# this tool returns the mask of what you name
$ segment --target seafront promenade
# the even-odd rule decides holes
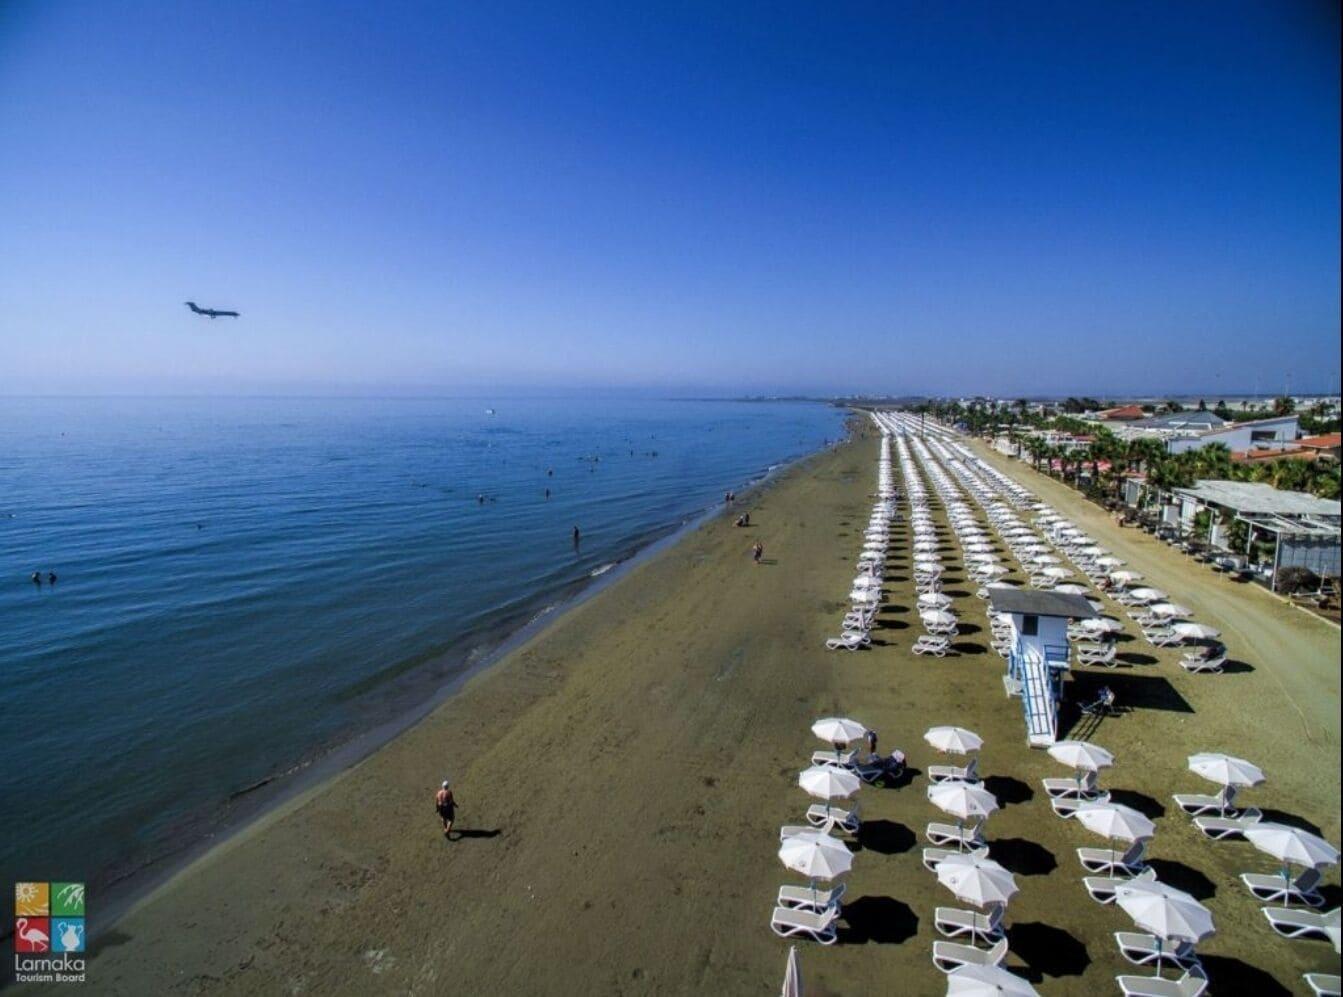
[[[960,653],[942,660],[909,654],[919,630],[905,528],[895,529],[883,603],[869,650],[827,653],[823,644],[843,612],[874,488],[878,441],[870,427],[862,437],[802,462],[750,500],[751,528],[720,516],[569,613],[374,756],[227,843],[176,878],[95,942],[88,975],[101,992],[582,993],[776,993],[787,948],[767,927],[778,885],[798,880],[777,861],[779,825],[799,823],[809,801],[795,783],[817,743],[807,728],[820,715],[851,715],[880,732],[883,749],[908,753],[910,779],[860,791],[863,818],[837,946],[798,945],[810,994],[943,993],[945,977],[931,966],[934,909],[950,898],[920,863],[923,825],[938,816],[925,797],[927,765],[943,761],[921,738],[931,724],[961,723],[985,737],[979,768],[1004,806],[989,826],[994,856],[1016,872],[1021,891],[1009,908],[1010,968],[1034,980],[1041,993],[1114,992],[1113,975],[1129,971],[1111,936],[1130,922],[1088,898],[1073,849],[1099,843],[1051,813],[1039,780],[1065,773],[1041,751],[1027,748],[1019,704],[1005,697],[982,603],[965,597]],[[1200,947],[1215,992],[1301,992],[1300,973],[1338,966],[1329,946],[1275,937],[1236,874],[1273,865],[1247,845],[1206,841],[1171,804],[1170,793],[1205,789],[1184,769],[1187,754],[1220,749],[1256,760],[1269,780],[1246,794],[1256,805],[1308,821],[1338,841],[1338,632],[1262,595],[1205,574],[1187,577],[1178,555],[1116,526],[1074,494],[1004,460],[999,465],[1222,629],[1238,668],[1219,676],[1184,675],[1171,652],[1132,645],[1148,661],[1115,671],[1075,668],[1072,695],[1108,682],[1131,709],[1088,735],[1120,759],[1105,781],[1158,822],[1151,856],[1163,879],[1199,896],[1216,915],[1218,934]],[[432,815],[432,791],[445,773],[454,778],[464,839],[445,843]],[[955,554],[948,555],[947,591],[967,591]],[[1338,900],[1337,870],[1329,875],[1330,907]],[[752,564],[750,545],[764,543],[763,563]]]

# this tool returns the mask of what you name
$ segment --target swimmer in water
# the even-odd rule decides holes
[[[36,586],[40,588],[42,584],[42,581],[40,572],[34,571],[31,576],[31,580]]]
[[[581,539],[581,533],[579,528],[576,524],[573,528],[572,535],[573,543],[575,547],[579,546]]]

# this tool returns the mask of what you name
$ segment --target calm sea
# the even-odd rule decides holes
[[[574,592],[587,580],[778,464],[838,438],[844,414],[822,405],[659,401],[271,399],[0,399],[0,716],[5,720],[0,752],[0,879],[108,881],[200,833],[229,798],[432,698],[507,632]]]

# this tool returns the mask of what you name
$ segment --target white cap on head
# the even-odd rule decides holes
[[[445,779],[442,783],[442,788],[448,788],[449,786],[449,781]]]

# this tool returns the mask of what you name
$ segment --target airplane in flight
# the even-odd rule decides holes
[[[206,316],[212,319],[220,317],[239,317],[240,313],[236,311],[226,310],[220,310],[209,308],[202,308],[192,301],[184,302],[191,310],[194,314]]]

